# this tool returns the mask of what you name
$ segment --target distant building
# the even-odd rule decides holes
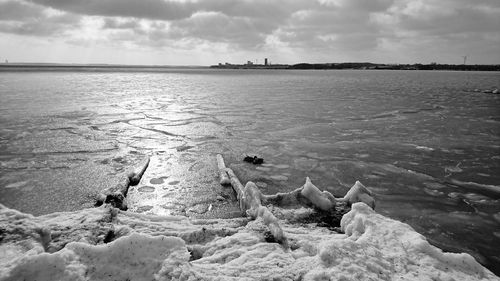
[[[266,57],[264,60],[264,65],[267,66],[268,66],[268,60]]]
[[[253,62],[251,61],[247,61],[247,65],[253,65]]]

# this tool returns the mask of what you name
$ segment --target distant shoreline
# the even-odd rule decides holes
[[[463,64],[459,65],[430,63],[432,64],[385,64],[363,63],[355,63],[350,62],[346,63],[320,63],[316,64],[306,63],[302,63],[290,65],[285,64],[271,65],[245,64],[241,65],[235,64],[222,64],[209,66],[210,68],[223,69],[280,69],[303,70],[340,70],[344,69],[357,70],[436,70],[459,71],[500,71],[500,65],[467,65]]]
[[[6,63],[0,63],[0,67],[56,67],[54,68],[61,67],[68,67],[81,68],[85,67],[90,68],[208,68],[208,66],[196,65],[138,65],[116,64],[82,64],[74,63],[76,64],[68,63],[27,63],[11,62]]]
[[[265,65],[255,64],[223,64],[207,66],[199,66],[195,65],[191,66],[173,65],[131,65],[97,64],[70,64],[48,63],[0,63],[0,71],[37,71],[80,70],[84,71],[91,70],[100,70],[104,71],[119,70],[125,71],[130,70],[148,70],[152,71],[182,69],[186,70],[195,69],[223,69],[236,70],[244,69],[261,70],[431,70],[454,71],[500,71],[500,64],[486,65],[466,65],[438,64],[434,63],[428,64],[385,64],[363,63],[320,63],[316,64],[306,63],[292,64],[294,65],[284,64]]]
[[[63,72],[67,71],[90,72],[160,72],[182,70],[187,71],[191,70],[210,69],[206,66],[171,66],[149,65],[97,65],[75,64],[40,64],[18,63],[4,63],[0,65],[0,73],[3,72]]]

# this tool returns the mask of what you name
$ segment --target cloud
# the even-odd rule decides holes
[[[64,15],[60,16],[41,17],[22,22],[16,21],[4,22],[6,21],[0,21],[0,32],[8,33],[12,33],[21,35],[44,36],[53,36],[58,37],[63,36],[69,31],[79,26],[79,17],[72,15]]]
[[[439,1],[425,0],[412,1],[406,0],[398,0],[387,10],[377,14],[372,18],[378,25],[386,41],[400,41],[408,50],[431,49],[439,53],[451,52],[455,51],[466,53],[483,48],[488,49],[487,45],[498,45],[500,38],[499,28],[500,24],[500,2],[488,0],[475,1],[457,0],[443,0]],[[436,48],[442,48],[441,52]]]
[[[364,11],[364,12],[368,11],[372,12],[379,11],[383,11],[392,6],[393,0],[319,0],[319,4],[320,3],[325,6],[335,7],[339,9],[355,11]]]
[[[213,42],[221,42],[234,44],[242,48],[252,48],[260,45],[264,43],[266,35],[277,27],[276,23],[245,17],[230,17],[225,14],[216,12],[195,13],[192,17],[172,23],[170,33],[173,38],[182,38],[191,37]]]
[[[266,0],[220,0],[216,1],[210,0],[204,0],[202,1],[198,1],[198,11],[213,12],[221,13],[231,17],[243,17],[261,19],[272,20],[275,22],[281,22],[285,20],[293,13],[297,11],[321,6],[317,1],[297,0],[276,0],[272,1]]]
[[[84,1],[76,0],[29,0],[30,2],[59,10],[83,15],[104,16],[129,17],[145,19],[173,21],[188,18],[194,14],[201,12],[217,12],[222,13],[228,16],[262,18],[273,18],[278,19],[288,16],[292,11],[318,4],[314,1],[294,0],[277,0],[273,1],[263,0],[202,0],[194,1],[164,0],[88,0]]]
[[[488,53],[490,57],[500,59],[492,50],[500,43],[500,1],[493,0],[315,0],[140,0],[0,0],[0,32],[41,37],[84,45],[112,47],[118,50],[129,49],[137,50],[144,48],[157,51],[179,49],[185,51],[196,50],[197,54],[215,52],[225,54],[258,54],[264,52],[278,55],[282,53],[288,58],[299,57],[338,60],[382,60],[394,57],[416,61],[421,57],[431,57],[422,49],[453,56],[470,51]]]
[[[443,5],[445,2],[427,2],[421,1],[419,5],[413,5],[409,2],[400,10],[394,9],[389,13],[396,18],[402,29],[418,31],[427,34],[442,34],[472,32],[497,32],[500,27],[500,11],[498,7],[484,6],[473,4],[468,4],[458,7],[449,4]]]
[[[105,18],[103,28],[106,29],[127,29],[138,30],[141,28],[140,21],[138,20],[130,19],[126,19],[122,20],[114,18]]]
[[[201,42],[222,43],[231,45],[235,48],[246,48],[253,49],[257,48],[265,43],[266,36],[276,29],[295,11],[311,6],[319,6],[319,3],[315,2],[288,0],[271,1],[263,0],[225,0],[213,1],[209,0],[191,1],[145,0],[141,1],[129,0],[93,0],[87,1],[65,0],[28,0],[33,3],[61,11],[87,16],[101,16],[104,22],[102,27],[111,39],[122,41],[134,41],[138,44],[149,44],[157,46],[172,44],[173,40],[181,40],[185,42]],[[139,20],[143,22],[144,26],[138,25]],[[122,29],[110,32],[109,29]],[[127,33],[131,36],[127,39]]]
[[[280,41],[288,43],[289,46],[301,48],[305,49],[312,48],[317,51],[327,51],[335,50],[337,51],[374,49],[377,45],[381,30],[380,26],[376,23],[372,21],[371,15],[380,11],[384,11],[391,6],[392,1],[381,0],[377,1],[357,0],[350,1],[344,0],[319,1],[324,7],[313,9],[299,11],[294,13],[289,17],[288,21],[277,30],[274,33]]]
[[[76,0],[29,0],[34,3],[59,10],[84,15],[103,16],[131,17],[148,19],[175,20],[185,18],[190,16],[193,12],[193,3],[168,0],[117,0],[88,0],[84,1]]]
[[[21,35],[42,36],[63,36],[67,31],[78,28],[81,17],[76,15],[48,11],[45,7],[24,2],[12,1],[0,2],[0,32],[17,34]]]
[[[41,7],[23,2],[13,1],[7,1],[3,2],[0,2],[0,20],[4,21],[9,20],[18,20],[16,21],[39,17],[43,15],[43,10]]]

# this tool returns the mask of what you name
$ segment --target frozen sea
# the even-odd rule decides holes
[[[234,217],[239,215],[234,194],[220,186],[217,179],[215,155],[221,153],[243,182],[252,180],[267,194],[292,190],[302,185],[308,175],[317,186],[341,197],[357,179],[375,193],[378,213],[406,222],[443,250],[469,253],[498,275],[500,271],[500,105],[500,96],[481,92],[500,87],[500,72],[374,71],[349,70],[335,71],[172,69],[153,68],[149,69],[95,69],[91,68],[41,69],[32,68],[27,71],[1,70],[0,78],[0,204],[36,215],[92,207],[97,192],[120,181],[120,175],[147,155],[153,156],[148,183],[132,190],[134,212],[182,215],[198,218]],[[256,166],[242,162],[244,154],[257,155],[265,159],[264,165]]]

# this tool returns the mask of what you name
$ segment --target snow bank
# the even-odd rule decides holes
[[[342,218],[341,226],[345,234],[339,234],[313,224],[293,224],[286,221],[279,221],[288,238],[289,247],[266,241],[268,229],[261,218],[252,221],[246,218],[226,220],[191,220],[181,217],[162,217],[137,214],[102,207],[69,213],[57,213],[39,217],[34,217],[0,206],[0,280],[244,280],[486,280],[500,280],[494,275],[475,261],[470,255],[445,253],[431,245],[408,225],[385,217],[376,213],[364,203],[354,203],[351,211]]]
[[[46,253],[30,256],[20,260],[10,273],[8,280],[124,280],[150,280],[163,266],[164,260],[181,259],[189,256],[184,241],[179,238],[162,236],[154,237],[144,234],[135,233],[118,239],[112,243],[101,245],[92,245],[80,242],[74,242],[67,244],[65,248],[53,254]]]

